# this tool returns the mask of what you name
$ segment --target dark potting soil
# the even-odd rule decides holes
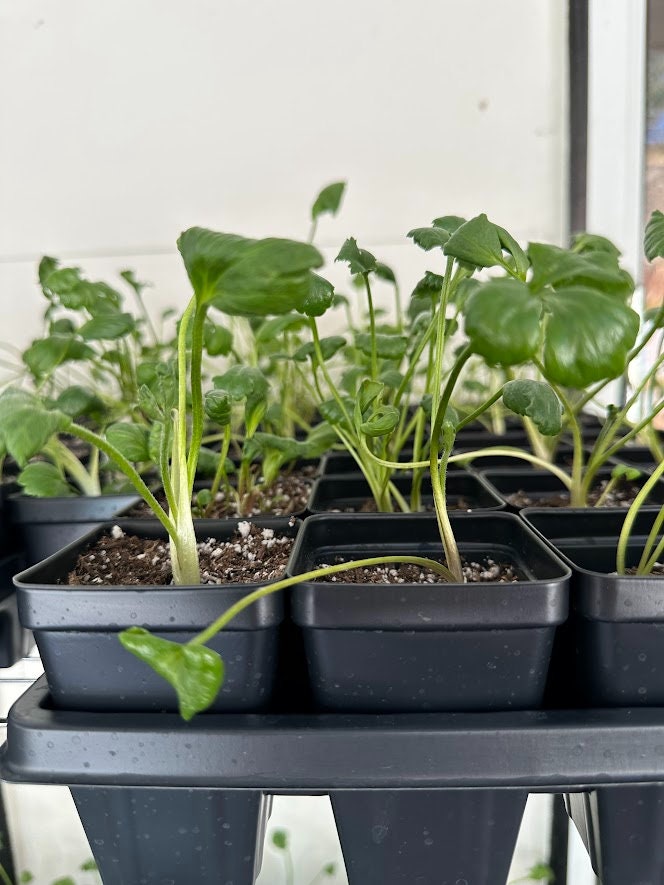
[[[361,584],[426,584],[445,583],[445,577],[428,569],[410,564],[387,564],[389,565],[357,568],[319,579],[327,582]],[[513,583],[518,581],[521,577],[515,567],[508,563],[495,562],[490,556],[478,561],[461,560],[466,583],[498,582],[503,583]],[[338,564],[345,560],[339,556],[334,563]]]
[[[570,507],[570,494],[566,491],[551,495],[536,496],[520,490],[507,496],[506,500],[515,507],[523,508],[528,507],[537,507],[560,508]],[[625,482],[617,485],[604,499],[601,506],[614,509],[623,508],[628,508],[633,502],[640,490],[639,486],[633,483]],[[608,480],[604,480],[589,492],[587,507],[595,506],[607,485]]]
[[[215,499],[202,514],[195,509],[194,516],[218,519],[264,515],[288,516],[305,510],[310,495],[315,467],[307,467],[281,477],[269,487],[258,492],[252,499],[245,502],[244,512],[240,514],[235,498],[227,495],[226,490],[220,489]],[[133,518],[149,518],[154,516],[146,503],[142,502],[126,514]],[[156,495],[157,499],[162,506],[166,506],[165,496],[161,493]]]
[[[110,534],[103,535],[96,543],[79,556],[75,569],[68,576],[68,585],[172,585],[172,576],[168,541],[142,538],[126,534],[116,525]],[[227,541],[208,539],[198,544],[202,584],[248,583],[269,581],[282,577],[295,539],[276,534],[273,529],[256,527],[247,522],[240,522],[236,536]]]
[[[341,508],[333,508],[328,512],[357,513],[374,513],[378,512],[375,500],[372,498],[367,498],[359,507],[355,505],[351,505]],[[471,499],[460,497],[452,498],[448,497],[447,502],[447,509],[450,511],[458,511],[471,512],[475,506]],[[422,512],[434,512],[435,507],[433,501],[424,499],[422,502]]]

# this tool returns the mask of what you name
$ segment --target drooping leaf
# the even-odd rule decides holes
[[[407,311],[409,319],[412,321],[423,312],[431,311],[434,303],[438,301],[444,284],[444,278],[437,274],[427,271],[422,279],[418,281],[411,295],[411,299]]]
[[[38,268],[38,279],[43,289],[45,283],[48,278],[59,266],[59,261],[52,257],[44,255],[40,260]]]
[[[161,402],[157,398],[151,389],[144,383],[139,389],[139,396],[138,405],[144,415],[153,420],[164,420],[168,413]]]
[[[312,220],[316,220],[320,215],[325,214],[337,215],[346,187],[346,182],[340,181],[328,185],[322,189],[316,198],[312,206],[311,213]]]
[[[629,482],[632,482],[638,479],[642,474],[638,468],[622,464],[618,464],[611,470],[611,477],[615,479],[623,479]]]
[[[148,288],[150,284],[146,282],[139,281],[136,277],[134,271],[130,269],[126,269],[121,271],[120,272],[120,276],[136,293],[140,297],[144,289]]]
[[[645,255],[648,261],[653,261],[656,257],[664,258],[664,214],[659,210],[654,210],[646,226],[644,240],[644,249]]]
[[[127,422],[119,422],[111,425],[107,428],[106,435],[107,441],[131,462],[141,462],[150,460],[149,438],[149,431],[145,426]]]
[[[311,318],[321,316],[333,305],[334,299],[334,288],[332,284],[324,278],[319,275],[312,272],[309,276],[310,284],[309,291],[298,310]]]
[[[207,709],[214,701],[222,685],[224,676],[224,666],[221,657],[213,650],[201,645],[184,645],[158,637],[139,627],[133,627],[119,633],[120,641],[125,648],[148,665],[175,689],[178,699],[180,715],[186,720],[192,719],[194,715]]]
[[[398,409],[391,405],[380,405],[368,418],[360,424],[360,431],[364,434],[373,438],[386,435],[390,433],[398,426],[400,419],[400,413]]]
[[[514,261],[514,268],[521,279],[525,280],[529,269],[530,263],[526,254],[521,247],[508,231],[500,226],[496,226],[499,238],[502,248],[508,252],[512,257]]]
[[[345,241],[335,260],[338,261],[348,262],[350,274],[366,274],[375,271],[377,263],[376,259],[371,253],[366,250],[358,248],[355,238],[350,237]]]
[[[544,436],[553,436],[559,434],[562,430],[562,418],[563,410],[562,405],[550,385],[544,382],[527,379],[509,381],[505,384],[503,390],[503,401],[506,407],[517,414],[530,418]]]
[[[407,337],[399,335],[375,334],[376,350],[378,357],[382,359],[397,360],[401,360],[405,354],[408,346],[409,340]],[[368,333],[361,332],[355,334],[355,346],[367,355],[371,355],[371,335]]]
[[[204,409],[207,416],[218,425],[225,426],[230,422],[232,413],[232,399],[231,395],[227,390],[215,389],[206,393],[204,397]]]
[[[450,237],[449,232],[441,227],[434,226],[430,227],[424,227],[411,229],[406,236],[413,239],[414,243],[427,252],[435,248],[443,248]]]
[[[324,362],[328,361],[348,343],[343,336],[331,336],[320,339],[320,347]],[[314,358],[315,354],[314,342],[307,342],[298,348],[293,355],[293,359],[298,362],[303,362],[310,358]]]
[[[72,339],[68,336],[60,335],[53,335],[33,342],[23,354],[23,360],[30,371],[35,378],[40,378],[50,373],[64,361]]]
[[[231,331],[224,327],[207,320],[204,327],[204,348],[210,356],[226,356],[231,352],[233,344],[233,336]]]
[[[16,479],[26,495],[37,497],[70,497],[75,494],[72,488],[55,465],[42,461],[28,463]]]
[[[638,314],[615,297],[582,287],[569,287],[543,296],[546,308],[543,359],[547,379],[564,386],[580,389],[598,381],[617,377],[625,370],[627,353],[634,345],[640,324]]]
[[[475,351],[486,359],[489,363],[507,366],[520,364],[531,358],[537,351],[541,338],[540,319],[542,308],[541,301],[530,292],[526,284],[518,280],[501,278],[485,281],[468,299],[465,312],[465,331]]]
[[[130,313],[110,313],[95,316],[79,328],[78,333],[85,340],[115,340],[123,337],[135,330],[135,319]]]

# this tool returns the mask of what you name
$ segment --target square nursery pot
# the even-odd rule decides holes
[[[476,473],[495,468],[526,469],[540,469],[525,459],[509,455],[498,454],[482,456],[466,461],[452,461],[450,467],[464,466]],[[571,468],[573,456],[573,446],[561,441],[552,460],[555,465],[564,468]],[[466,443],[455,445],[453,452],[454,456],[467,454],[485,446],[470,445]],[[503,447],[508,445],[512,448],[518,448],[533,455],[530,445],[516,445],[503,443],[494,445],[491,447]]]
[[[320,513],[334,511],[357,513],[364,512],[373,505],[373,501],[369,485],[363,476],[349,475],[321,476],[314,485],[308,507],[309,513]],[[498,495],[493,492],[481,478],[473,475],[464,470],[449,470],[447,477],[447,501],[450,509],[471,510],[499,510],[504,508],[504,504]],[[430,477],[424,477],[421,488],[422,502],[425,510],[433,511],[433,496]],[[408,502],[412,485],[412,476],[399,475],[393,479],[394,485]]]
[[[314,700],[321,710],[400,713],[419,711],[492,711],[536,708],[541,703],[556,626],[566,619],[569,570],[513,514],[489,513],[451,516],[459,546],[466,556],[488,554],[514,563],[526,579],[516,584],[358,585],[308,581],[293,588],[292,617],[302,630]],[[527,796],[526,790],[404,790],[332,792],[331,797],[350,884],[467,882],[476,885],[495,885],[506,881]],[[297,540],[291,565],[296,574],[341,557],[345,559],[403,553],[440,557],[441,547],[435,518],[427,514],[346,516],[333,514],[310,516]]]
[[[261,585],[256,583],[189,586],[71,586],[62,584],[80,554],[118,521],[99,526],[92,532],[15,578],[20,616],[23,625],[33,631],[55,705],[70,710],[95,710],[178,711],[175,693],[171,686],[121,646],[117,633],[128,626],[143,626],[172,641],[187,641],[232,604]],[[260,710],[270,703],[274,689],[280,630],[284,609],[283,594],[275,593],[249,607],[207,645],[222,654],[226,668],[224,684],[211,710],[240,712]],[[197,538],[231,538],[240,520],[206,521],[196,521]],[[151,539],[167,539],[166,531],[156,520],[121,520],[124,532]],[[271,528],[294,538],[300,524],[282,518],[252,520],[259,528]]]
[[[568,685],[577,687],[578,695],[568,700],[591,707],[613,707],[664,706],[664,577],[621,576],[615,573],[616,548],[625,513],[614,511],[570,511],[565,515],[534,509],[521,512],[530,525],[547,538],[572,567],[571,616],[564,638],[565,649],[556,650],[558,656],[567,658]],[[646,885],[664,882],[664,851],[661,846],[661,834],[664,823],[664,784],[606,787],[567,797],[568,811],[586,844],[592,863],[603,885]],[[628,551],[627,565],[637,564],[644,541],[659,510],[645,507],[637,518]],[[562,661],[558,672],[564,672]]]
[[[657,465],[655,458],[651,450],[646,446],[626,445],[616,453],[612,460],[614,462],[636,467],[646,473],[651,473]]]
[[[355,458],[348,451],[330,451],[321,458],[319,474],[321,476],[349,474],[362,475],[362,472]],[[399,461],[407,462],[413,459],[413,448],[407,447],[399,455]]]
[[[558,509],[562,507],[569,508],[569,504],[560,504],[560,496],[566,494],[569,499],[565,486],[555,475],[546,470],[496,468],[487,470],[480,470],[479,475],[491,489],[505,504],[507,510],[511,512],[519,512],[526,507],[544,508],[549,507]],[[649,497],[649,503],[664,504],[664,482],[659,482]],[[611,479],[611,468],[598,470],[595,486]],[[524,498],[531,499],[528,503],[519,504],[509,500],[512,495],[523,493]],[[629,483],[639,489],[649,477],[643,475]],[[631,501],[621,505],[614,507],[624,512]]]
[[[25,552],[26,566],[37,563],[85,535],[98,524],[121,514],[140,500],[137,494],[40,498],[19,494],[11,494],[6,501],[7,517],[12,525],[17,544]]]

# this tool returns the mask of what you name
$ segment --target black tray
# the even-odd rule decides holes
[[[526,789],[532,792],[570,792],[600,785],[664,782],[664,708],[640,708],[482,713],[348,714],[203,714],[186,724],[177,714],[72,712],[53,708],[44,676],[15,703],[8,717],[7,741],[0,753],[0,774],[8,782],[108,786],[155,786],[257,789],[276,794],[318,794],[333,790],[413,788],[426,789],[482,787]]]

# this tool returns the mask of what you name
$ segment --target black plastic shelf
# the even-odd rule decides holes
[[[571,792],[601,785],[664,782],[664,708],[549,711],[481,714],[273,715],[207,714],[185,723],[175,714],[82,713],[53,709],[43,676],[16,702],[9,715],[7,744],[2,748],[1,775],[9,782],[72,785],[197,787],[262,790],[271,793],[307,794],[359,789],[517,788],[543,792]]]

